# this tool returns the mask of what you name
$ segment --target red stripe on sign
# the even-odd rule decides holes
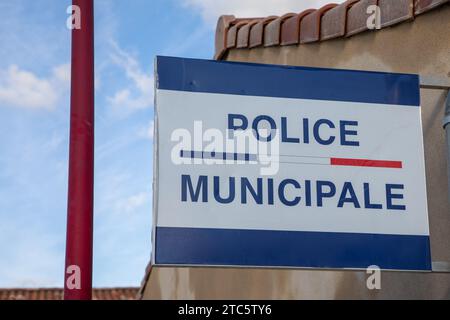
[[[402,162],[400,161],[375,160],[365,159],[357,159],[337,158],[331,158],[331,165],[344,166],[351,166],[368,167],[391,168],[397,168],[401,169],[402,167]]]

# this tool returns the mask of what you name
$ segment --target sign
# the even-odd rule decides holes
[[[418,75],[266,65],[158,57],[156,61],[156,103],[155,110],[153,261],[156,265],[228,266],[310,268],[342,268],[361,269],[373,265],[385,269],[426,271],[431,269],[419,82]]]

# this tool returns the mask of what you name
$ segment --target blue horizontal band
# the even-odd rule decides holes
[[[429,236],[397,235],[345,233],[317,232],[281,231],[253,230],[217,229],[186,228],[156,227],[156,249],[155,256],[156,264],[165,265],[241,266],[288,267],[323,268],[366,268],[371,265],[376,265],[383,269],[430,271],[431,267]]]
[[[413,106],[420,106],[419,75],[361,71],[357,71],[317,68],[242,63],[166,57],[158,56],[156,61],[157,69],[157,89],[210,93],[304,99],[336,101],[342,101]]]

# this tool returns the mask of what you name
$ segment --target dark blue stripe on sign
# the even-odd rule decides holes
[[[383,269],[402,270],[412,270],[431,271],[429,236],[340,233],[318,232],[280,231],[251,230],[215,229],[156,227],[156,264],[163,265],[199,265],[289,267],[322,268],[366,268],[371,265],[376,265]]]
[[[184,158],[201,159],[214,159],[219,160],[252,161],[257,161],[257,154],[239,153],[232,153],[216,152],[194,151],[180,150],[180,157]]]
[[[420,106],[419,75],[331,69],[271,65],[203,60],[159,56],[156,61],[157,75],[157,89],[210,93],[307,99],[357,102],[414,106]]]

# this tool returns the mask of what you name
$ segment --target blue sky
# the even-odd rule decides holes
[[[317,7],[329,1],[268,0],[95,0],[96,29],[95,33],[96,93],[94,276],[94,286],[139,286],[150,257],[151,250],[152,190],[153,62],[155,55],[167,55],[210,59],[213,55],[215,22],[220,14],[231,13],[241,17],[299,12],[308,7]],[[70,32],[66,27],[68,0],[0,0],[0,287],[63,286],[67,192],[67,174],[70,67]]]

